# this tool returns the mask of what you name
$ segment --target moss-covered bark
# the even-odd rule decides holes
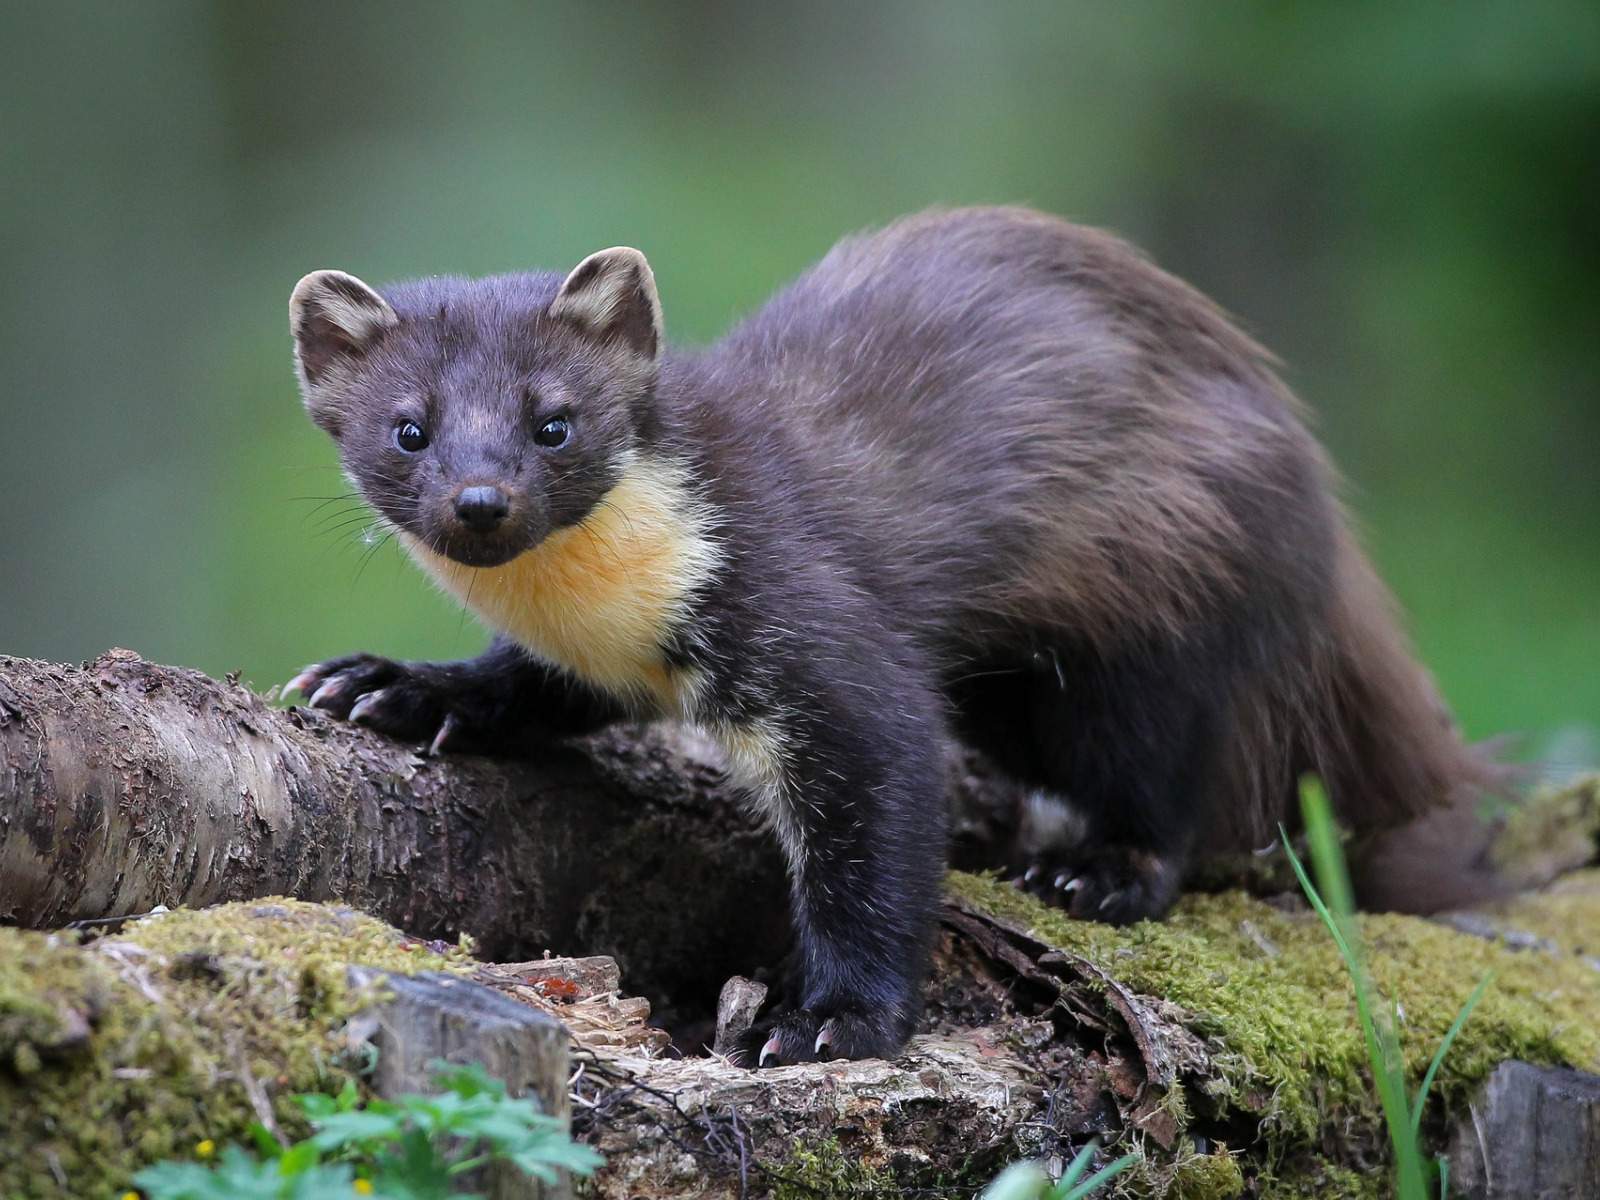
[[[636,989],[655,1000],[710,1009],[722,980],[780,958],[787,935],[787,883],[780,855],[713,768],[687,757],[666,732],[619,729],[578,745],[545,747],[530,761],[508,762],[461,756],[434,757],[311,709],[274,707],[241,686],[114,651],[81,668],[0,656],[0,920],[42,929],[79,920],[279,894],[350,903],[427,939],[469,933],[497,960],[529,958],[550,947],[617,957]]]
[[[525,764],[433,759],[316,714],[276,710],[241,689],[114,654],[82,670],[0,659],[0,912],[41,923],[277,890],[351,901],[428,938],[464,929],[487,935],[491,957],[530,957],[540,951],[615,954],[628,989],[708,1009],[718,983],[780,958],[786,909],[782,864],[711,768],[658,734],[626,731]],[[951,889],[966,923],[953,922],[929,991],[930,1038],[897,1064],[831,1064],[752,1074],[709,1061],[657,1062],[625,1048],[587,1079],[585,1121],[613,1159],[599,1183],[602,1195],[739,1195],[786,1186],[810,1196],[977,1184],[1009,1157],[1063,1152],[1096,1131],[1146,1152],[1146,1165],[1116,1185],[1123,1195],[1383,1195],[1388,1154],[1344,969],[1322,926],[1304,909],[1229,892],[1187,897],[1167,920],[1120,930],[1071,921],[995,880],[956,873]],[[292,1130],[291,1091],[336,1087],[362,1064],[342,1032],[352,1005],[344,965],[437,966],[387,927],[351,911],[265,900],[139,921],[85,948],[71,935],[0,930],[0,1196],[115,1196],[142,1163],[238,1136],[263,1113]],[[1389,916],[1362,917],[1374,979],[1402,1007],[1402,1039],[1414,1079],[1484,971],[1497,978],[1445,1065],[1426,1127],[1433,1140],[1501,1059],[1600,1068],[1600,874],[1577,872],[1545,891],[1445,923]],[[1592,855],[1600,792],[1593,781],[1544,798],[1511,819],[1502,849],[1517,878],[1541,879]],[[957,825],[960,846],[992,845],[1004,798]]]
[[[596,1185],[600,1195],[723,1196],[747,1195],[915,1196],[937,1187],[973,1188],[1015,1157],[1060,1154],[1099,1131],[1111,1154],[1137,1147],[1146,1157],[1110,1194],[1216,1200],[1230,1196],[1373,1197],[1388,1194],[1386,1146],[1344,971],[1323,928],[1309,912],[1232,893],[1187,898],[1168,920],[1119,930],[1069,920],[995,880],[952,875],[952,920],[929,991],[931,1030],[897,1063],[841,1063],[749,1073],[712,1060],[650,1059],[629,1039],[588,1051],[589,1072],[579,1086],[583,1126],[611,1160]],[[274,899],[146,918],[82,947],[73,935],[0,930],[0,1197],[119,1197],[139,1165],[238,1139],[265,1114],[291,1134],[302,1131],[290,1093],[335,1089],[370,1065],[366,1049],[348,1037],[345,1020],[369,999],[350,990],[345,965],[361,961],[391,971],[471,968],[462,950],[438,955],[355,911]],[[1493,968],[1497,978],[1447,1060],[1426,1127],[1436,1143],[1482,1079],[1504,1058],[1600,1068],[1600,973],[1589,959],[1590,930],[1600,929],[1600,872],[1588,871],[1457,925],[1384,915],[1360,918],[1375,979],[1402,1006],[1404,1047],[1414,1080],[1480,974]]]
[[[1093,988],[1097,972],[1150,1002],[1166,1020],[1201,1039],[1205,1063],[1178,1071],[1178,1092],[1165,1107],[1177,1120],[1170,1140],[1179,1158],[1224,1138],[1248,1177],[1275,1195],[1383,1195],[1387,1164],[1386,1138],[1347,975],[1331,938],[1313,913],[1297,905],[1278,906],[1237,892],[1186,897],[1166,920],[1119,930],[1068,919],[997,881],[955,874],[951,888],[964,903],[998,918],[1094,970],[1079,972],[1083,985]],[[1402,1046],[1414,1086],[1470,993],[1487,971],[1494,981],[1454,1045],[1436,1082],[1426,1128],[1441,1149],[1450,1113],[1458,1114],[1497,1064],[1509,1058],[1600,1071],[1600,965],[1586,953],[1600,933],[1600,871],[1571,874],[1544,893],[1524,895],[1454,925],[1412,917],[1368,914],[1358,918],[1373,979],[1385,997],[1400,1006]],[[1133,1176],[1119,1186],[1129,1195],[1146,1194],[1154,1181]],[[1174,1156],[1143,1137],[1154,1171]]]
[[[287,1098],[298,1092],[336,1090],[365,1065],[364,1046],[346,1041],[344,1021],[368,999],[347,987],[347,964],[361,963],[400,973],[462,966],[465,953],[433,954],[358,912],[275,899],[149,917],[84,947],[71,935],[0,929],[0,1197],[101,1200],[125,1194],[134,1171],[160,1158],[200,1158],[208,1147],[245,1139],[252,1121],[269,1120],[291,1135],[306,1132],[298,1110]]]

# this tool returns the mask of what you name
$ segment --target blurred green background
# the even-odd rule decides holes
[[[1600,12],[1593,0],[1409,3],[898,2],[412,3],[63,3],[0,3],[0,652],[77,661],[113,645],[270,686],[309,660],[361,648],[415,657],[470,654],[483,637],[388,547],[367,558],[362,521],[341,525],[335,455],[298,409],[284,312],[290,287],[307,269],[338,266],[376,283],[418,274],[568,266],[602,245],[637,244],[655,265],[673,338],[709,341],[846,233],[933,203],[1024,202],[1124,232],[1223,303],[1282,357],[1350,481],[1349,497],[1423,651],[1472,736],[1511,731],[1561,760],[1593,760],[1600,703]]]

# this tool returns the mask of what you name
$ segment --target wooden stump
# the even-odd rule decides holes
[[[350,968],[352,985],[378,984],[386,998],[351,1021],[353,1037],[370,1041],[379,1052],[372,1085],[382,1097],[437,1091],[430,1065],[439,1059],[453,1064],[480,1063],[489,1075],[506,1083],[509,1095],[533,1095],[544,1112],[568,1119],[569,1033],[554,1017],[481,984],[435,971],[404,977],[362,967]],[[564,1200],[572,1194],[569,1182],[550,1187],[497,1163],[484,1179],[491,1200]]]
[[[1449,1155],[1452,1184],[1467,1200],[1600,1200],[1600,1076],[1565,1068],[1538,1067],[1521,1061],[1507,1061],[1496,1068],[1478,1099],[1457,1125]]]

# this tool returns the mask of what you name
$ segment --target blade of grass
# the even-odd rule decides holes
[[[1041,1200],[1049,1186],[1048,1178],[1035,1162],[1028,1161],[1010,1164],[982,1193],[981,1200]]]
[[[1419,1135],[1421,1120],[1425,1102],[1440,1066],[1454,1040],[1461,1031],[1477,1004],[1494,978],[1494,973],[1491,969],[1483,978],[1465,1003],[1442,1041],[1429,1066],[1419,1089],[1412,1114],[1411,1129],[1414,1141]]]
[[[1063,1172],[1055,1187],[1056,1191],[1064,1191],[1072,1187],[1088,1168],[1099,1143],[1098,1138],[1093,1138],[1078,1152]]]
[[[1400,1200],[1427,1200],[1426,1177],[1420,1148],[1412,1132],[1412,1123],[1405,1089],[1403,1062],[1393,1026],[1380,1025],[1373,1016],[1370,985],[1362,959],[1351,890],[1342,850],[1325,793],[1318,780],[1309,776],[1302,780],[1300,795],[1303,819],[1318,879],[1331,904],[1325,903],[1321,892],[1313,885],[1285,837],[1284,842],[1292,866],[1311,903],[1335,940],[1352,980],[1358,1016],[1396,1161]]]
[[[1057,1191],[1055,1200],[1082,1200],[1105,1185],[1115,1176],[1133,1164],[1138,1159],[1138,1155],[1128,1154],[1113,1162],[1086,1180],[1065,1191]]]

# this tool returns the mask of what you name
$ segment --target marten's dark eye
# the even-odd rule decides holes
[[[568,422],[560,417],[548,421],[538,429],[534,436],[534,440],[538,445],[549,448],[555,448],[564,445],[570,437],[570,427]]]
[[[417,423],[410,421],[405,421],[396,427],[395,442],[399,449],[407,453],[416,453],[426,448],[429,444],[429,436]]]

